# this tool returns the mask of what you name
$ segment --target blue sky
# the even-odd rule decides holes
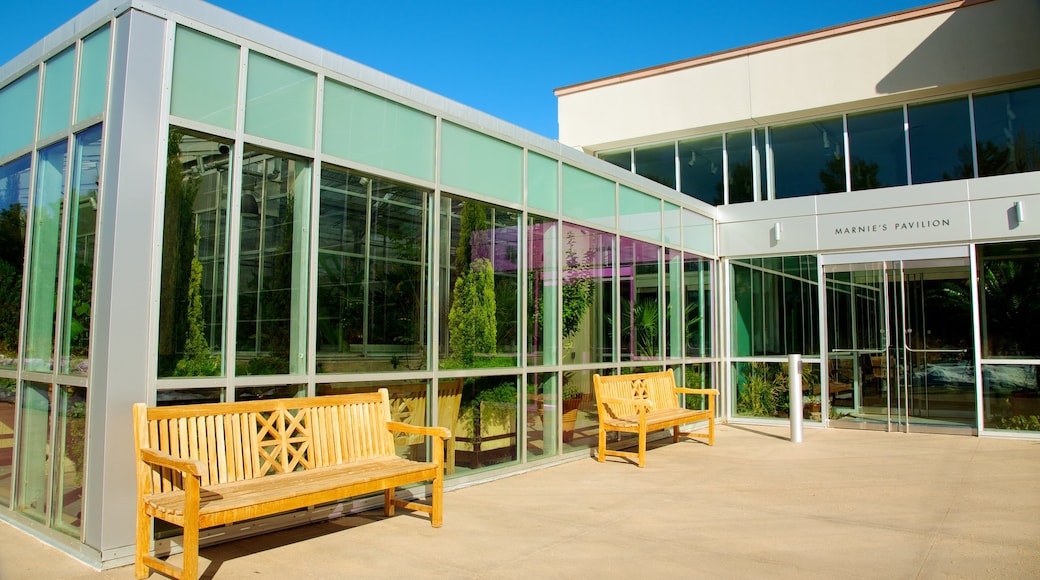
[[[612,0],[529,0],[525,2],[400,0],[383,2],[330,0],[212,0],[213,4],[551,138],[557,137],[555,88],[929,4],[920,0],[825,1],[821,0],[714,0],[623,2]],[[0,63],[6,62],[89,5],[88,0],[8,1],[0,11],[6,23],[0,39]],[[158,0],[173,5],[179,0]]]

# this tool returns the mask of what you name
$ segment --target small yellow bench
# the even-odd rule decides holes
[[[599,419],[599,432],[598,461],[603,462],[608,455],[637,458],[639,467],[645,467],[647,433],[662,429],[673,428],[673,442],[679,442],[681,425],[699,421],[707,421],[708,433],[685,433],[687,437],[707,438],[709,446],[714,444],[715,422],[715,399],[718,395],[717,389],[698,389],[680,388],[675,385],[673,372],[668,371],[608,376],[594,375],[593,380]],[[606,446],[606,434],[611,431],[638,434],[638,452],[608,450]],[[701,395],[707,398],[707,409],[686,409],[679,405],[679,393]]]
[[[376,392],[315,397],[156,407],[137,404],[133,406],[137,473],[137,517],[135,577],[146,578],[150,568],[176,578],[197,578],[199,530],[380,491],[384,492],[384,513],[392,517],[395,506],[429,513],[432,527],[441,527],[443,510],[444,441],[451,436],[446,428],[416,426],[392,421],[387,389]],[[158,518],[183,528],[183,566],[178,568],[149,554],[153,519]],[[419,462],[395,455],[394,432],[431,436],[433,462]],[[429,505],[394,498],[396,486],[432,481]]]

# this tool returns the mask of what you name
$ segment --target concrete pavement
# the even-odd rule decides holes
[[[644,470],[616,457],[601,464],[590,458],[446,493],[444,527],[433,530],[423,516],[404,512],[388,520],[375,511],[202,549],[200,566],[205,578],[227,579],[281,575],[296,580],[334,578],[441,578],[445,579],[706,577],[727,578],[1040,578],[1040,441],[807,429],[802,444],[789,443],[786,428],[726,425],[719,428],[714,448],[697,441],[654,444]],[[0,522],[0,579],[133,579],[132,566],[99,572],[7,525]]]

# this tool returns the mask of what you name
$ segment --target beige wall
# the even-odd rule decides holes
[[[763,51],[734,51],[735,57],[582,91],[563,90],[558,102],[560,142],[593,152],[616,147],[806,117],[966,91],[999,83],[1040,79],[1040,0],[997,0],[959,9]]]

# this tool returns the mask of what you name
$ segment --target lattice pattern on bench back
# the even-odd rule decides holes
[[[636,399],[648,399],[655,404],[650,410],[674,409],[680,407],[675,390],[674,377],[670,371],[641,374],[641,378],[634,380],[628,375],[602,376],[598,377],[598,392],[600,397],[625,401]],[[626,417],[634,415],[639,411],[636,403],[613,403],[606,411],[615,417]]]
[[[148,447],[177,457],[198,460],[209,466],[201,485],[247,480],[274,474],[339,464],[395,454],[393,437],[385,425],[390,419],[388,397],[385,390],[374,393],[288,399],[265,400],[226,404],[209,404],[156,407],[147,409]],[[153,471],[153,493],[181,488],[180,474],[162,469]],[[337,429],[338,425],[350,422],[351,429]]]

